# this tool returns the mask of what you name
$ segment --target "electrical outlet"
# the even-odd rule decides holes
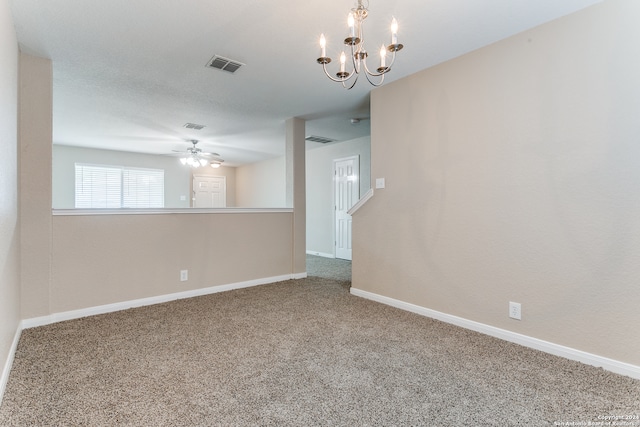
[[[509,302],[509,317],[517,320],[521,320],[521,304],[519,303],[513,302]]]
[[[180,281],[187,281],[188,279],[188,270],[181,270],[180,273]]]

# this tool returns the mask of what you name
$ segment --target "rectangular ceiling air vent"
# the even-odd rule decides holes
[[[320,136],[310,135],[305,138],[306,141],[308,141],[320,143],[324,144],[332,142],[334,142],[337,140],[329,138]]]
[[[243,63],[216,55],[207,63],[206,67],[217,69],[231,73],[235,73],[238,69],[244,65]]]
[[[183,127],[188,129],[201,130],[205,127],[207,126],[193,123],[186,123]]]

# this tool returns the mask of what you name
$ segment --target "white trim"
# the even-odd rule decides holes
[[[371,188],[346,212],[350,215],[352,215],[366,203],[369,199],[373,197],[374,193],[374,192],[373,188]]]
[[[181,208],[159,209],[135,209],[123,208],[121,209],[52,209],[52,216],[82,216],[105,215],[148,215],[171,214],[208,214],[213,213],[217,214],[272,213],[289,213],[293,212],[293,208]]]
[[[582,351],[499,328],[451,315],[370,292],[351,287],[350,293],[354,295],[381,303],[458,326],[544,352],[597,367],[601,367],[606,370],[640,380],[640,366],[633,365]]]
[[[318,256],[322,257],[335,259],[335,255],[333,254],[326,253],[320,252],[306,250],[306,254],[311,255]]]
[[[0,378],[0,405],[3,399],[6,388],[9,378],[13,363],[19,340],[21,335],[22,330],[22,326],[20,323],[17,328],[17,329],[4,366]]]
[[[63,321],[124,310],[132,308],[157,304],[182,299],[256,286],[284,281],[299,278],[300,274],[290,274],[281,276],[259,279],[236,283],[216,286],[169,294],[122,302],[57,313],[52,314],[35,318],[25,319],[22,322],[22,328],[25,329],[52,324]],[[305,278],[307,273],[303,273]]]
[[[294,280],[303,279],[307,278],[307,272],[303,272],[305,273],[298,273],[292,274],[292,277],[290,277]]]

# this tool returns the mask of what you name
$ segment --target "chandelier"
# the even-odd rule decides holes
[[[396,52],[402,49],[403,45],[398,43],[397,38],[398,24],[395,18],[392,19],[391,28],[391,43],[387,46],[382,45],[380,49],[380,66],[375,70],[370,70],[367,65],[368,54],[364,47],[363,21],[368,17],[368,7],[364,7],[363,0],[358,0],[358,6],[352,9],[348,16],[349,35],[344,41],[345,46],[350,46],[351,56],[351,71],[347,71],[347,56],[344,49],[340,55],[340,68],[335,77],[331,76],[327,70],[327,66],[332,60],[326,54],[326,40],[323,33],[320,38],[321,56],[316,60],[322,67],[327,77],[333,81],[341,83],[343,87],[350,89],[354,87],[361,73],[365,75],[370,84],[374,86],[379,86],[383,83],[385,74],[389,72],[395,61]],[[391,62],[387,65],[387,51],[391,53]],[[353,82],[349,85],[347,84],[353,77]]]

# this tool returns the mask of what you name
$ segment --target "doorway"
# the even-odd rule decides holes
[[[193,208],[222,208],[226,207],[226,176],[193,176]]]
[[[347,212],[359,199],[360,195],[359,184],[359,156],[352,156],[334,160],[334,179],[335,223],[335,254],[336,258],[348,260],[352,260],[352,218]]]

